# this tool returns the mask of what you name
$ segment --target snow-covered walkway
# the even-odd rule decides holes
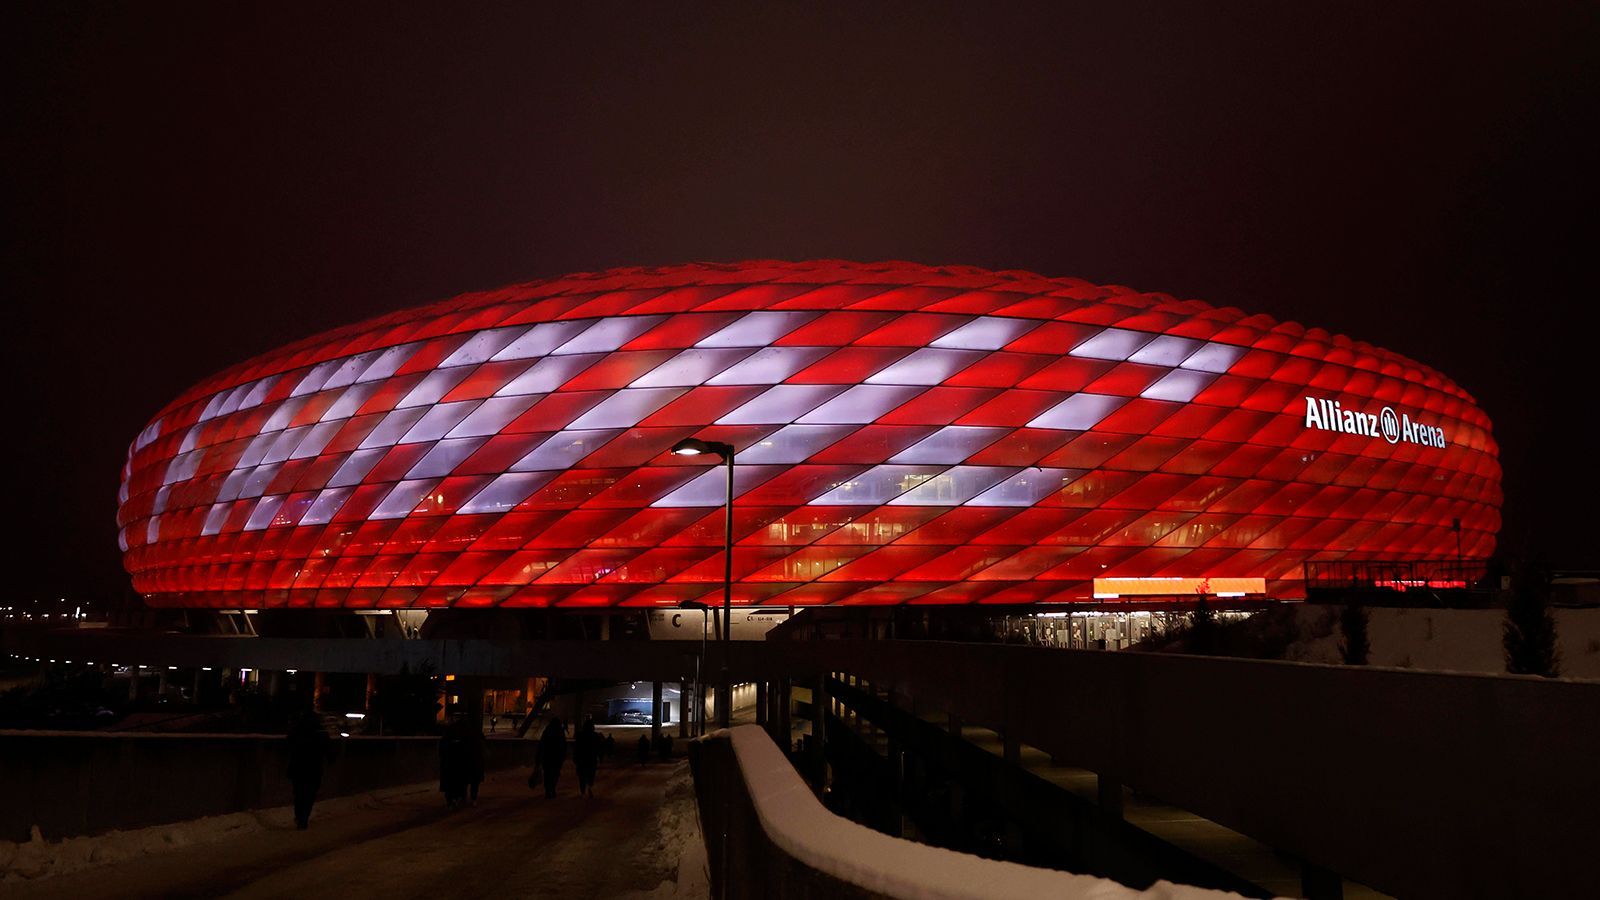
[[[0,848],[1,896],[20,898],[338,897],[342,900],[459,897],[707,897],[704,856],[686,762],[641,766],[619,762],[600,769],[595,799],[579,798],[571,766],[566,767],[559,796],[551,801],[526,787],[527,770],[491,774],[475,807],[447,812],[435,785],[420,785],[318,803],[309,831],[294,830],[288,809],[268,810],[40,846],[39,842]]]

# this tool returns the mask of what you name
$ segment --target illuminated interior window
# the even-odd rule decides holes
[[[371,514],[370,519],[387,519],[404,517],[417,507],[421,501],[438,483],[438,479],[422,479],[398,482]]]
[[[946,426],[890,458],[888,462],[899,464],[958,464],[1012,430],[1002,427]]]
[[[945,466],[880,465],[843,482],[811,501],[811,505],[878,505],[885,504],[942,472]]]
[[[917,506],[952,506],[964,503],[1015,472],[1013,468],[977,466],[954,466],[922,481],[913,488],[889,501],[890,505]]]
[[[1051,468],[1030,467],[1010,476],[967,501],[968,506],[1032,506],[1064,488],[1077,474],[1074,470]]]

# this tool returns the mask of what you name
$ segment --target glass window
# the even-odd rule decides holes
[[[657,507],[703,507],[720,506],[726,503],[727,477],[726,467],[719,462],[701,473],[685,484],[650,505]],[[734,470],[734,497],[782,472],[787,467],[770,465],[735,465]]]
[[[791,464],[803,462],[814,454],[856,430],[854,425],[787,425],[735,454],[739,464],[787,463]]]
[[[942,472],[945,467],[936,466],[880,465],[840,483],[828,491],[810,501],[810,505],[883,505]]]
[[[1125,403],[1128,398],[1105,395],[1080,393],[1067,398],[1028,423],[1028,427],[1068,430],[1088,430]]]
[[[382,519],[401,518],[409,514],[432,489],[438,483],[438,479],[422,479],[398,482],[368,518],[373,519]]]
[[[439,441],[408,471],[406,477],[411,479],[441,477],[448,475],[464,460],[477,450],[485,440],[481,438],[465,438]]]
[[[272,521],[284,499],[284,495],[271,495],[260,498],[243,528],[247,531],[265,530]]]
[[[483,488],[457,511],[461,514],[496,513],[512,509],[553,477],[552,472],[514,472],[501,475]]]
[[[300,525],[315,525],[328,524],[354,489],[353,487],[332,487],[321,490],[301,520]]]
[[[1079,473],[1068,469],[1031,467],[1020,471],[967,501],[968,506],[1023,507],[1033,506],[1066,486]]]
[[[1144,345],[1150,342],[1153,336],[1147,333],[1115,328],[1108,328],[1069,350],[1070,356],[1121,361],[1126,360]]]
[[[888,461],[897,464],[957,464],[1013,430],[1003,427],[947,426],[891,457]]]
[[[619,434],[621,430],[603,430],[599,431],[563,431],[551,436],[511,467],[510,471],[521,472],[540,470],[559,470],[568,468]]]
[[[931,347],[978,350],[998,350],[1042,323],[1035,320],[1003,317],[984,316],[958,328],[931,342]]]
[[[976,466],[955,466],[922,481],[912,489],[889,501],[891,505],[910,506],[951,506],[960,505],[1016,471],[1011,468]]]
[[[328,487],[337,487],[352,486],[361,483],[366,475],[388,452],[386,448],[374,448],[353,451],[344,461],[328,482]]]

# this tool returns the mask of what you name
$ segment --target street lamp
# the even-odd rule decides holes
[[[726,464],[724,574],[724,588],[722,616],[718,626],[721,664],[716,711],[718,727],[725,727],[729,725],[732,700],[731,684],[729,670],[729,642],[731,627],[731,606],[733,530],[734,468],[734,447],[728,443],[687,438],[672,446],[671,452],[675,455],[684,456],[715,455]]]
[[[694,721],[696,736],[704,736],[704,712],[702,675],[706,650],[706,628],[710,607],[701,601],[693,600],[686,600],[678,604],[679,608],[697,610],[701,612],[702,624],[702,645],[700,653],[696,660],[694,696],[695,700]]]

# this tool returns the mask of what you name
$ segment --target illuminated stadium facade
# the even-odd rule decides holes
[[[1481,559],[1492,552],[1499,523],[1500,473],[1489,422],[1468,394],[1442,375],[1389,351],[1313,328],[1131,289],[1015,272],[827,261],[638,268],[579,275],[476,293],[327,332],[246,362],[200,383],[164,408],[134,441],[123,472],[119,516],[126,568],[150,605],[224,608],[661,607],[722,596],[724,473],[668,450],[687,437],[732,444],[736,453],[733,603],[768,606],[1075,603],[1152,594],[1302,596],[1307,562]]]

